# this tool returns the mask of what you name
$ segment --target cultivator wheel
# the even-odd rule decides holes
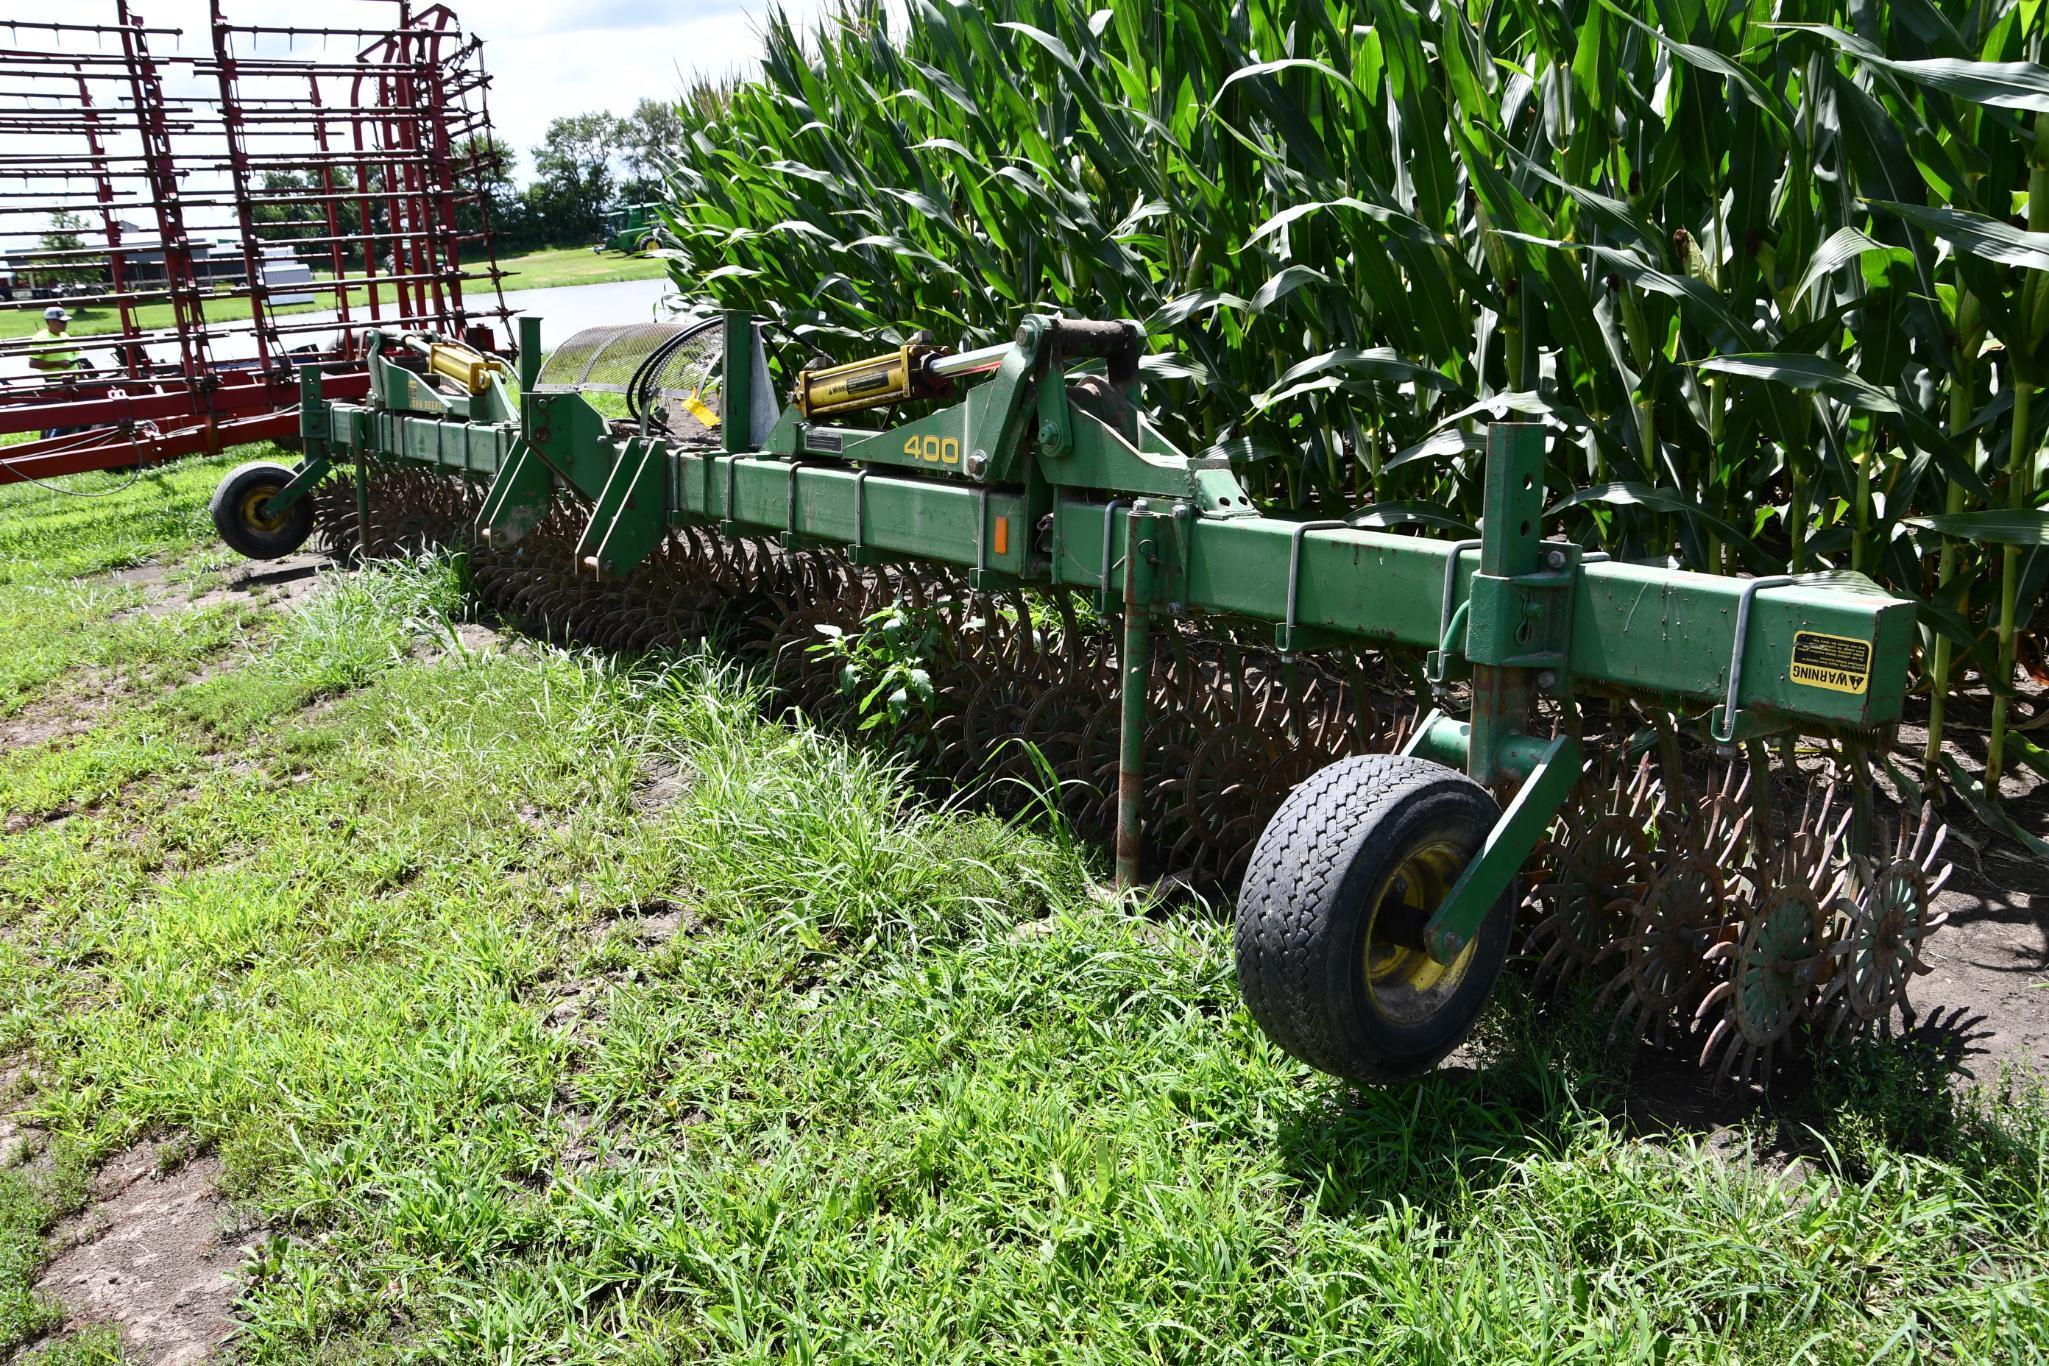
[[[1706,961],[1725,965],[1729,975],[1707,991],[1695,1013],[1696,1024],[1714,1018],[1698,1061],[1704,1069],[1719,1048],[1723,1055],[1716,1075],[1723,1080],[1764,1082],[1773,1067],[1776,1051],[1787,1042],[1795,1025],[1808,1015],[1816,983],[1823,978],[1829,961],[1825,949],[1825,920],[1820,901],[1797,874],[1768,881],[1754,890],[1733,938],[1726,938],[1707,949]]]
[[[1400,754],[1350,758],[1321,770],[1290,793],[1257,842],[1239,902],[1235,941],[1240,991],[1264,1031],[1291,1054],[1325,1071],[1370,1085],[1405,1079],[1429,1070],[1467,1036],[1506,958],[1514,911],[1513,893],[1504,893],[1457,956],[1440,964],[1422,949],[1423,925],[1483,844],[1498,810],[1488,790],[1448,767]]]
[[[1935,899],[1952,870],[1939,859],[1946,832],[1925,809],[1911,827],[1903,824],[1890,857],[1851,856],[1843,892],[1829,903],[1834,915],[1833,976],[1824,1000],[1832,1029],[1863,1030],[1886,1022],[1895,1011],[1907,1011],[1907,988],[1911,977],[1931,971],[1922,954],[1922,945],[1949,917],[1934,911]]]
[[[1646,755],[1625,784],[1619,781],[1611,763],[1590,763],[1579,787],[1563,809],[1550,837],[1534,856],[1544,875],[1531,891],[1536,920],[1526,940],[1525,951],[1538,959],[1539,981],[1562,985],[1583,973],[1628,932],[1630,910],[1645,895],[1653,873],[1652,836],[1663,809],[1663,796]]]

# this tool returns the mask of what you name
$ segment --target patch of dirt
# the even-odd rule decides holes
[[[1936,1021],[1970,1076],[1990,1082],[2008,1062],[2049,1075],[2049,867],[2006,836],[1985,830],[1962,801],[1951,801],[1941,815],[1952,827],[1942,855],[1954,868],[1936,906],[1951,918],[1923,947],[1931,973],[1910,980],[1906,994],[1915,1014],[1907,1023],[1927,1030]],[[1988,748],[1991,702],[1982,686],[1953,694],[1944,731],[1944,753],[1971,774],[1982,774]],[[2001,810],[2024,830],[2049,836],[2049,781],[2020,763],[2011,763],[2001,782]],[[1892,753],[1903,771],[1917,775],[1927,739],[1927,698],[1914,696]],[[2016,732],[2040,723],[2046,700],[2025,678],[2009,711]],[[1912,793],[1895,791],[1896,797],[1914,800]]]
[[[657,898],[636,905],[622,908],[602,918],[592,926],[590,936],[593,941],[600,940],[614,928],[625,929],[636,946],[652,949],[679,934],[692,935],[703,926],[697,915],[667,898]]]
[[[651,816],[676,803],[687,793],[691,780],[686,770],[669,758],[657,757],[645,761],[631,798],[634,809],[643,816]]]
[[[333,560],[324,553],[301,551],[276,560],[239,562],[225,571],[222,585],[182,602],[170,597],[159,610],[168,612],[185,606],[204,607],[226,602],[247,602],[287,608],[318,588],[321,570],[333,567]]]
[[[659,898],[599,916],[583,933],[590,946],[599,947],[617,931],[642,953],[652,951],[676,936],[694,934],[703,924],[694,913],[673,901]],[[627,966],[560,979],[548,991],[553,1004],[546,1019],[548,1027],[582,1038],[602,1020],[602,995],[610,989],[638,979],[641,970],[637,960]]]
[[[0,1171],[44,1160],[44,1148],[41,1127],[21,1118],[18,1096],[28,1083],[25,1063],[0,1064]]]
[[[1918,1016],[1949,1015],[1964,1047],[1963,1066],[1981,1081],[1992,1081],[2006,1061],[2049,1074],[2049,871],[2033,860],[2003,857],[1988,851],[1984,861],[1987,879],[1967,871],[1961,857],[1951,883],[1937,898],[1938,909],[1951,915],[1950,923],[1927,940],[1923,954],[1932,971],[1909,982],[1908,999]]]
[[[76,736],[91,731],[122,696],[118,678],[114,671],[93,665],[70,673],[44,697],[38,699],[15,715],[0,721],[0,750],[26,747]]]
[[[216,1191],[221,1166],[215,1157],[193,1159],[167,1173],[158,1170],[165,1146],[151,1140],[126,1151],[101,1169],[86,1212],[57,1229],[52,1246],[56,1254],[35,1287],[63,1302],[71,1329],[103,1324],[115,1326],[130,1359],[169,1366],[202,1361],[234,1333],[233,1306],[238,1293],[237,1268],[261,1239],[262,1229],[236,1221]]]
[[[172,571],[172,565],[151,562],[144,563],[115,571],[108,576],[111,582],[122,585],[141,587],[147,597],[153,598],[165,595],[167,591],[164,581]]]
[[[506,640],[498,631],[482,623],[465,621],[455,624],[452,629],[454,639],[451,643],[446,637],[436,636],[417,642],[412,652],[414,657],[430,665],[459,655],[473,655],[504,651]]]

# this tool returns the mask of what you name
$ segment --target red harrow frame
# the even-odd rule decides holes
[[[365,328],[424,328],[498,351],[511,332],[491,239],[484,160],[466,149],[491,146],[481,40],[465,36],[449,8],[400,0],[350,0],[378,22],[360,27],[268,27],[233,23],[214,0],[205,48],[189,53],[181,30],[148,25],[125,0],[114,0],[114,23],[9,23],[0,55],[0,250],[14,287],[0,310],[39,318],[49,305],[113,314],[117,330],[72,338],[81,366],[57,373],[31,368],[28,336],[0,339],[0,441],[0,483],[146,464],[297,433],[298,369],[317,365],[329,393],[362,396],[369,382],[357,341]],[[57,214],[83,220],[72,233],[50,241]],[[481,282],[496,302],[481,307],[463,288]],[[282,281],[302,264],[315,278]]]

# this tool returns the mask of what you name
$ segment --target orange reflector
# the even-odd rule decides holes
[[[994,526],[993,546],[995,555],[1002,556],[1007,553],[1008,533],[1008,517],[1000,516],[995,519]]]

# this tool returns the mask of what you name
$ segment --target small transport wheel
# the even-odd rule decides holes
[[[1436,963],[1421,948],[1421,928],[1481,848],[1499,813],[1488,790],[1454,769],[1418,757],[1375,755],[1349,758],[1319,770],[1292,791],[1264,831],[1252,855],[1236,909],[1235,952],[1240,991],[1259,1026],[1283,1050],[1321,1070],[1365,1085],[1395,1082],[1426,1073],[1466,1037],[1490,995],[1507,955],[1516,898],[1507,890],[1460,955],[1449,966]]]
[[[226,545],[251,559],[277,559],[289,554],[305,542],[314,526],[314,506],[312,497],[302,497],[282,513],[270,515],[265,504],[291,481],[296,471],[275,462],[251,462],[233,469],[216,488],[210,503],[211,518]]]

